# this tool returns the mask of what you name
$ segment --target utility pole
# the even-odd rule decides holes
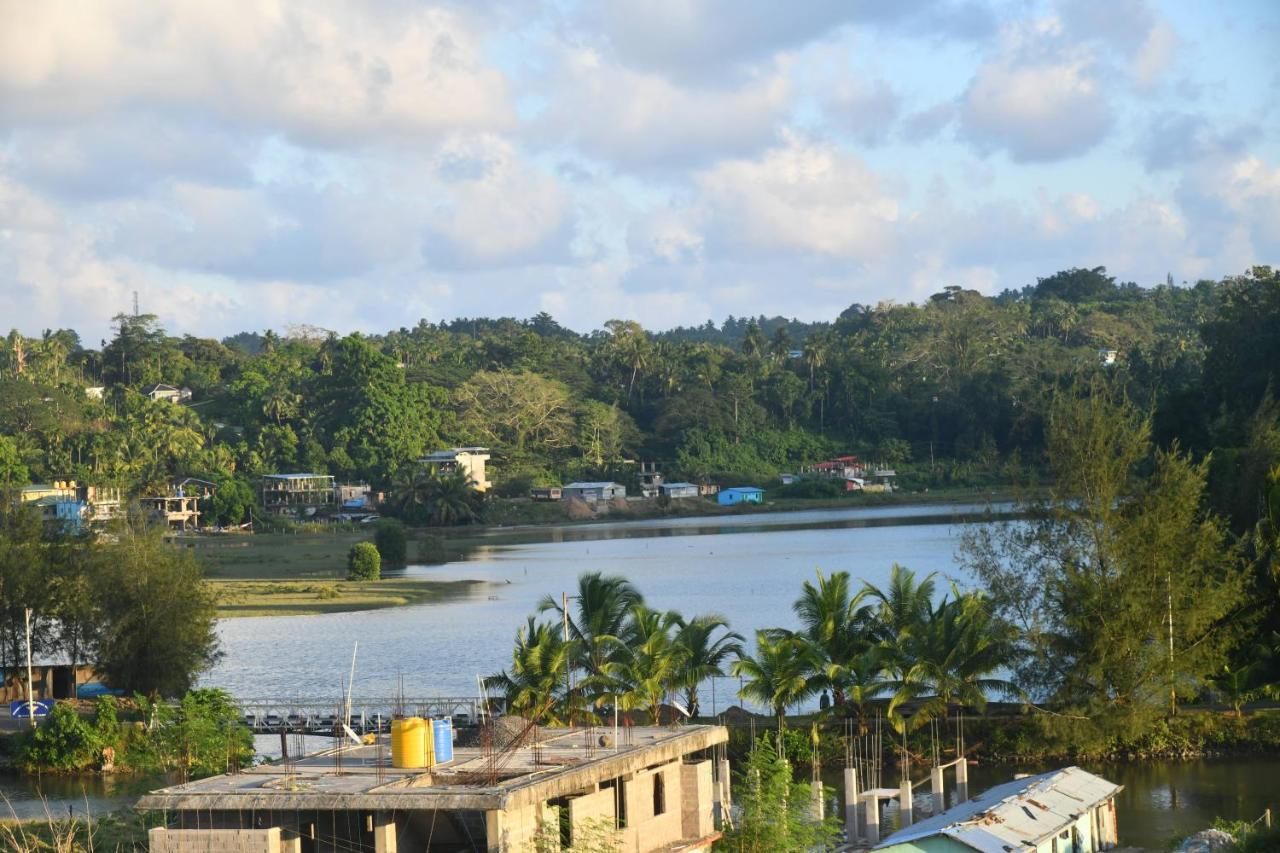
[[[24,608],[25,620],[26,652],[27,662],[27,690],[29,727],[34,728],[36,724],[35,719],[33,693],[33,673],[31,643],[31,608]]]
[[[566,656],[566,715],[569,719],[570,727],[572,727],[572,670],[573,662]],[[562,592],[562,618],[563,640],[566,645],[569,641],[568,592]]]
[[[1167,608],[1168,630],[1169,667],[1171,715],[1176,715],[1177,711],[1176,690],[1176,684],[1174,668],[1174,630],[1172,600],[1172,579],[1170,570],[1167,574]]]

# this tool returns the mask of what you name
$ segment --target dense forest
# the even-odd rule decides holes
[[[1101,268],[1068,270],[993,298],[950,286],[920,304],[853,305],[828,324],[761,318],[653,333],[622,319],[581,336],[547,316],[426,322],[374,336],[336,334],[311,328],[243,333],[220,341],[165,333],[153,315],[118,315],[113,339],[93,350],[72,330],[48,331],[36,338],[13,332],[0,345],[0,478],[7,482],[67,479],[120,486],[135,493],[176,474],[248,482],[263,472],[309,470],[388,487],[402,466],[436,445],[489,445],[498,494],[521,494],[531,485],[590,477],[632,478],[635,459],[661,460],[672,475],[695,480],[767,480],[840,451],[898,466],[909,486],[1014,482],[1045,473],[1043,416],[1054,393],[1085,377],[1103,375],[1154,417],[1154,440],[1202,455],[1217,449],[1215,474],[1251,479],[1253,488],[1219,491],[1236,523],[1248,525],[1270,456],[1263,448],[1277,421],[1269,395],[1280,361],[1280,280],[1268,267],[1218,282],[1148,288],[1118,283]],[[192,390],[180,405],[147,398],[157,382]]]

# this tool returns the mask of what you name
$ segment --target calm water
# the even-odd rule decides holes
[[[244,697],[335,697],[350,665],[353,643],[359,641],[355,693],[366,696],[392,696],[402,675],[409,695],[476,695],[476,675],[488,675],[507,666],[515,633],[543,596],[574,592],[579,574],[594,570],[625,575],[639,587],[652,607],[675,608],[688,615],[718,611],[735,629],[748,636],[758,628],[795,625],[791,607],[804,580],[813,578],[815,571],[847,570],[857,579],[883,585],[895,561],[923,575],[931,571],[964,584],[953,559],[961,530],[959,513],[981,513],[979,506],[922,506],[767,514],[719,519],[685,519],[575,526],[514,533],[500,531],[478,541],[463,560],[439,566],[409,566],[406,574],[443,580],[470,579],[489,581],[468,597],[437,604],[347,614],[226,620],[219,626],[226,657],[204,680]],[[737,688],[726,681],[717,692],[717,702]]]

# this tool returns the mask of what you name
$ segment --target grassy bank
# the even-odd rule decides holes
[[[366,610],[447,600],[472,594],[485,583],[478,581],[447,582],[417,579],[385,579],[360,583],[331,580],[297,581],[251,580],[225,580],[213,581],[219,599],[218,614],[220,618],[264,616],[308,615]]]
[[[153,813],[142,813],[131,810],[123,810],[113,813],[99,816],[90,821],[83,819],[57,819],[50,817],[45,819],[24,821],[0,820],[0,849],[17,853],[110,853],[142,853],[148,849],[148,828],[159,824],[161,815]]]

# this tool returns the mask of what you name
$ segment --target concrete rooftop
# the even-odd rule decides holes
[[[140,798],[137,808],[157,810],[260,810],[307,809],[480,810],[503,809],[582,791],[584,787],[727,741],[727,732],[723,727],[698,725],[677,728],[638,726],[618,730],[618,743],[605,748],[597,741],[603,734],[613,738],[613,728],[538,729],[538,741],[507,750],[484,750],[479,747],[455,747],[454,760],[425,771],[391,768],[389,736],[381,736],[378,744],[357,746],[349,743],[286,762],[278,761],[242,771],[161,789]]]

